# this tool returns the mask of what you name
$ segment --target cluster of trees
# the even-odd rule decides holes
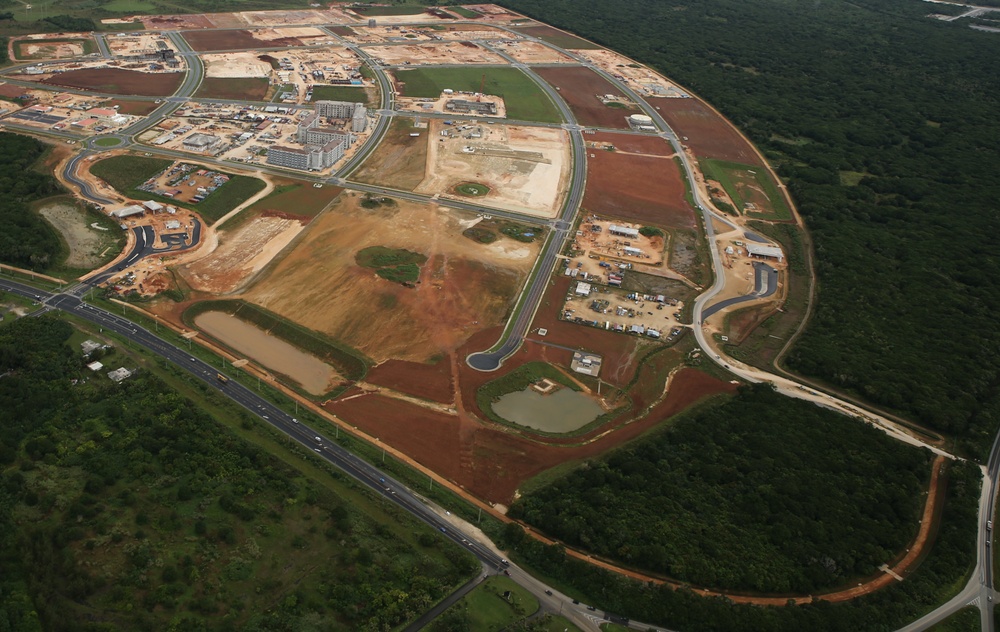
[[[1000,266],[995,239],[1000,223],[995,210],[1000,191],[1000,145],[993,140],[1000,137],[1000,76],[989,64],[1000,55],[1000,37],[924,17],[931,9],[908,0],[860,0],[848,3],[769,2],[734,0],[504,0],[500,3],[578,33],[649,64],[693,89],[734,121],[778,164],[814,238],[818,258],[819,310],[787,361],[791,368],[824,380],[964,439],[969,450],[984,456],[1000,420],[1000,330],[993,325],[1000,302]]]
[[[892,561],[916,534],[922,503],[921,486],[929,471],[929,454],[905,445],[864,424],[804,402],[779,395],[767,386],[745,387],[735,399],[680,420],[663,433],[620,449],[600,461],[588,462],[570,474],[518,500],[510,514],[563,541],[629,565],[654,571],[700,586],[773,593],[807,594],[841,585],[854,578],[875,573],[879,565]]]
[[[0,262],[20,267],[42,270],[55,263],[61,253],[61,243],[54,229],[28,207],[31,201],[50,196],[58,192],[58,182],[51,176],[34,171],[32,167],[45,150],[45,146],[40,142],[28,137],[7,133],[0,133],[0,225],[3,229],[0,233]]]
[[[322,485],[307,479],[289,465],[240,438],[153,375],[143,370],[119,385],[82,369],[80,356],[65,343],[73,331],[64,321],[46,317],[19,320],[0,329],[0,406],[4,411],[0,440],[0,622],[0,629],[188,629],[192,630],[391,629],[420,614],[478,567],[470,556],[406,516],[376,505],[373,498],[344,482]],[[255,425],[245,416],[244,429]]]
[[[639,582],[565,555],[564,549],[557,545],[548,546],[529,536],[514,522],[506,526],[500,543],[512,550],[516,561],[526,564],[548,577],[572,587],[578,598],[601,609],[621,614],[650,623],[693,632],[800,632],[807,629],[816,632],[860,632],[896,629],[918,617],[941,601],[943,591],[962,583],[975,559],[975,542],[981,475],[979,467],[962,461],[951,466],[948,472],[947,496],[935,545],[914,573],[873,594],[839,604],[819,600],[815,603],[781,607],[765,607],[735,604],[724,598],[704,598],[687,589],[674,590],[668,587]]]

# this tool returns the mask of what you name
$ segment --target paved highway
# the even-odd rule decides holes
[[[754,260],[753,265],[755,272],[755,288],[753,292],[747,295],[736,297],[721,301],[704,310],[702,314],[702,320],[706,319],[721,310],[740,303],[768,297],[775,293],[778,283],[778,271],[766,263]]]
[[[502,366],[503,361],[519,348],[548,286],[550,275],[569,232],[576,225],[574,220],[582,202],[586,180],[586,150],[581,127],[577,125],[575,117],[566,103],[554,88],[529,69],[522,69],[549,97],[559,110],[564,119],[568,122],[567,129],[571,144],[571,151],[573,163],[569,191],[560,217],[555,224],[539,258],[520,295],[518,304],[500,339],[490,350],[471,354],[465,359],[470,367],[481,371],[493,371]]]

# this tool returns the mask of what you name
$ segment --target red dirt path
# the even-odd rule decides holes
[[[581,125],[621,129],[629,129],[626,119],[630,114],[640,112],[635,108],[614,108],[606,106],[598,99],[598,95],[610,95],[625,96],[615,86],[590,69],[579,66],[569,67],[537,67],[533,70],[546,81],[559,89],[561,95],[566,101]]]
[[[178,89],[184,77],[184,73],[146,73],[114,68],[93,68],[72,70],[57,74],[40,82],[47,84],[90,90],[112,94],[151,96],[170,96]]]
[[[693,228],[696,224],[695,214],[685,200],[685,185],[679,167],[673,159],[664,157],[673,153],[670,145],[663,138],[604,133],[586,135],[586,140],[613,144],[617,151],[588,147],[587,180],[583,207],[589,211],[639,222],[677,228]]]
[[[688,138],[682,143],[691,149],[696,156],[726,160],[754,165],[762,165],[758,155],[744,138],[732,127],[728,121],[697,99],[679,99],[667,98],[656,101],[661,114],[670,126],[679,136]]]

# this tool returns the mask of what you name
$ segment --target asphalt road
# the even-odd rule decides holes
[[[771,296],[775,293],[778,283],[778,271],[766,263],[754,260],[753,265],[755,272],[755,287],[753,292],[747,295],[736,297],[721,301],[702,311],[702,320],[706,319],[721,310],[737,304]]]

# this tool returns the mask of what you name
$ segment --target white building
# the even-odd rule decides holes
[[[575,291],[576,294],[580,296],[587,297],[591,292],[592,287],[591,284],[581,281],[577,283]]]
[[[146,209],[144,207],[137,205],[131,205],[124,208],[115,210],[110,213],[113,217],[120,219],[132,216],[143,215]]]
[[[783,261],[783,253],[779,247],[752,243],[747,243],[746,247],[748,255],[752,256],[777,259],[779,262]]]
[[[640,234],[638,229],[611,224],[608,229],[610,234],[631,238],[637,238]]]

